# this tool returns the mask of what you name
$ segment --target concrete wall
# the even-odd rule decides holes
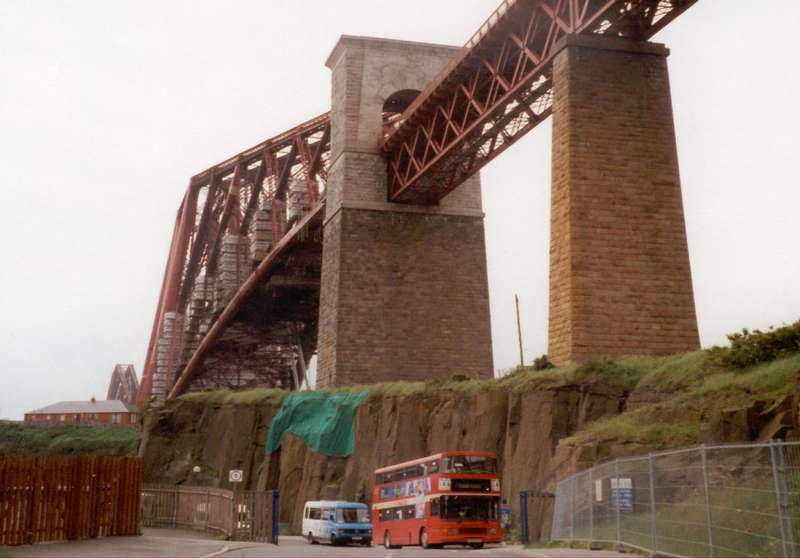
[[[601,357],[617,357],[640,354],[665,355],[699,348],[699,342],[685,229],[666,58],[668,50],[661,45],[613,38],[568,36],[554,60],[554,78],[549,338],[548,357],[555,363],[578,362]]]

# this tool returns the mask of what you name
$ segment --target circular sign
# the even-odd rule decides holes
[[[229,482],[235,483],[244,481],[243,480],[243,470],[230,470],[229,473]]]

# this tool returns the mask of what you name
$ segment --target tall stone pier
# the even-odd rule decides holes
[[[326,198],[320,302],[317,378],[317,388],[393,380],[423,380],[449,377],[458,372],[474,378],[490,378],[493,373],[484,231],[479,176],[473,177],[435,206],[414,206],[387,202],[386,163],[379,153],[384,113],[399,112],[432,80],[457,51],[456,47],[360,37],[342,36],[325,64],[332,70],[331,161]]]
[[[666,59],[669,50],[660,44],[596,36],[568,36],[554,58],[553,77],[554,86],[550,266],[550,304],[548,356],[556,364],[641,354],[662,355],[698,349],[699,341],[686,236]]]

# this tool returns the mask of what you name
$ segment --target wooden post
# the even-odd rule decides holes
[[[522,345],[521,328],[521,324],[519,310],[519,301],[518,296],[515,292],[515,298],[516,314],[518,330],[519,349],[520,359],[520,367],[524,367],[523,350]]]

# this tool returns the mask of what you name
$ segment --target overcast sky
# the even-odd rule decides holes
[[[114,363],[132,363],[141,374],[177,208],[191,175],[330,108],[330,73],[323,63],[341,34],[463,45],[500,0],[315,0],[234,2],[94,1],[69,2],[0,0],[0,227],[5,255],[0,271],[0,418],[21,419],[25,411],[63,400],[105,398]],[[690,254],[702,346],[725,343],[725,334],[744,328],[778,326],[800,319],[800,191],[797,187],[800,119],[795,34],[800,25],[800,1],[771,0],[755,3],[751,0],[702,0],[655,38],[672,49],[669,64]],[[526,364],[546,351],[551,122],[545,122],[483,170],[483,181],[495,368],[499,373],[519,363],[513,295],[519,293]]]

